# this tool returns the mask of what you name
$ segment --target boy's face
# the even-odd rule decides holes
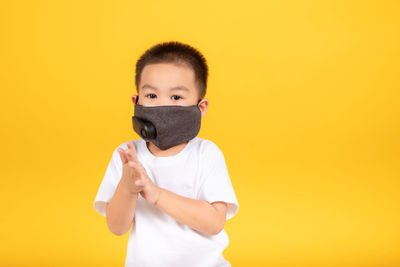
[[[144,67],[142,71],[138,92],[139,98],[138,105],[149,106],[175,105],[186,106],[197,105],[200,98],[200,95],[196,85],[194,71],[190,68],[186,66],[169,63],[158,63],[154,64],[149,64]],[[203,117],[207,111],[208,105],[208,100],[203,98],[198,105],[201,111]],[[133,103],[136,103],[137,96],[133,94],[132,99]]]

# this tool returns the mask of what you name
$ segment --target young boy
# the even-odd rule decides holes
[[[142,138],[120,144],[114,151],[94,202],[94,208],[106,218],[107,225],[111,232],[117,235],[123,235],[132,227],[129,237],[125,262],[126,267],[185,267],[232,266],[223,257],[222,252],[228,245],[229,239],[223,228],[226,221],[235,215],[239,208],[237,199],[230,180],[223,154],[217,146],[211,141],[197,137],[200,126],[201,118],[207,113],[208,101],[205,97],[208,71],[206,60],[200,52],[189,45],[178,42],[165,42],[154,46],[146,51],[136,63],[135,83],[138,94],[131,97],[136,110],[132,120],[134,130]]]

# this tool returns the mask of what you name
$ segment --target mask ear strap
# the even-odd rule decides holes
[[[197,105],[201,102],[202,99],[199,99]]]
[[[137,96],[135,104],[139,103],[138,102],[139,96]]]

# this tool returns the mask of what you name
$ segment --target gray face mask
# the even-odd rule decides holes
[[[174,146],[190,140],[197,136],[201,125],[201,111],[197,105],[189,106],[144,106],[136,104],[138,100],[137,98],[134,110],[134,116],[132,116],[133,130],[146,141],[149,141],[162,150],[168,149]]]

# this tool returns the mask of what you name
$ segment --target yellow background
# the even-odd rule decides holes
[[[400,266],[400,140],[400,80],[400,1],[83,1],[0,1],[1,38],[0,49],[1,127],[1,224],[0,266],[123,266],[128,235],[117,237],[107,229],[105,218],[94,210],[93,202],[113,150],[122,142],[139,138],[132,130],[133,105],[129,97],[135,92],[134,75],[136,59],[148,48],[161,41],[177,40],[193,45],[207,57],[210,71],[207,97],[210,101],[209,111],[204,119],[199,137],[210,139],[223,151],[240,207],[238,214],[225,224],[231,242],[223,254],[233,266]]]

